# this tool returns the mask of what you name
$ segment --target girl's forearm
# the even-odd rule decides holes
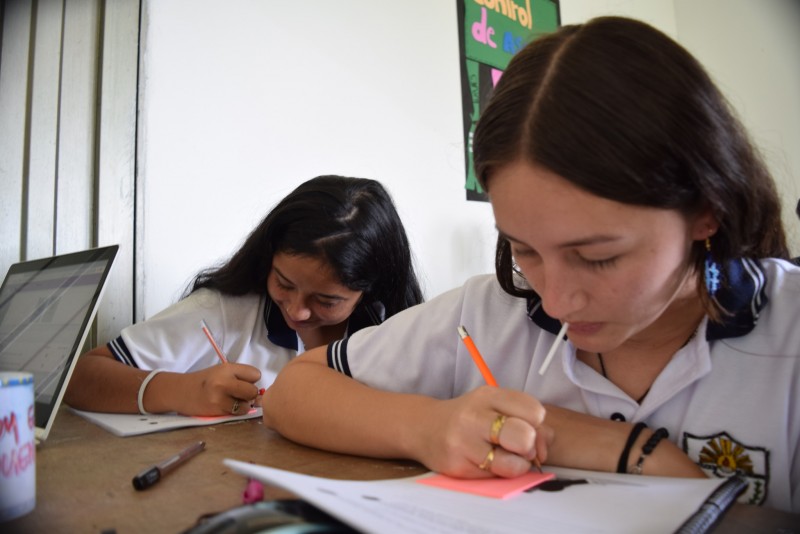
[[[553,428],[555,439],[548,451],[548,464],[567,467],[609,472],[615,472],[628,439],[633,429],[633,425],[599,418],[550,405],[547,405],[546,423]],[[693,477],[705,477],[703,471],[673,443],[667,439],[662,439],[642,463],[642,474],[658,476]],[[644,429],[632,445],[625,463],[629,468],[637,463],[642,453],[642,448],[656,429]]]

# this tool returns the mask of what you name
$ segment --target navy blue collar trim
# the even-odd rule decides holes
[[[268,340],[281,347],[298,351],[297,333],[287,325],[281,312],[271,299],[267,296],[264,312],[264,321],[267,331]],[[367,304],[360,302],[356,307],[348,320],[346,336],[350,336],[355,332],[366,327],[381,324],[385,318],[385,309],[381,302],[374,302]]]
[[[706,336],[707,340],[712,340],[743,336],[750,332],[756,325],[761,311],[768,303],[766,292],[767,279],[765,271],[759,260],[747,259],[740,259],[729,262],[723,270],[723,285],[714,297],[723,309],[729,313],[723,313],[721,324],[709,321]]]
[[[714,298],[727,313],[723,313],[721,322],[708,321],[706,336],[707,341],[744,336],[755,327],[761,311],[768,303],[766,292],[767,277],[764,269],[759,260],[745,259],[731,260],[723,270],[723,283]],[[527,312],[532,321],[541,328],[555,335],[560,331],[561,323],[546,314],[541,306],[541,300],[538,295],[527,299]]]

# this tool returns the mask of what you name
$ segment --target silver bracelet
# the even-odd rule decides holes
[[[144,394],[147,386],[154,376],[165,370],[163,369],[154,369],[148,374],[142,382],[139,389],[138,394],[138,400],[137,398],[139,413],[142,415],[152,415],[145,410],[143,403]]]

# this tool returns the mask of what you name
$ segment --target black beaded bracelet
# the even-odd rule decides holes
[[[628,472],[631,474],[635,474],[642,475],[643,463],[646,457],[650,455],[661,440],[668,437],[669,435],[668,431],[664,428],[658,428],[650,437],[643,447],[642,452],[637,462]]]
[[[617,469],[617,473],[625,473],[629,470],[627,468],[630,451],[639,435],[647,425],[643,422],[639,422],[633,427],[619,459]]]

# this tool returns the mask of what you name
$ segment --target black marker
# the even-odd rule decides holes
[[[177,454],[162,462],[143,471],[133,478],[133,486],[138,490],[143,490],[149,488],[157,482],[163,477],[201,451],[205,448],[205,441],[199,441]]]

